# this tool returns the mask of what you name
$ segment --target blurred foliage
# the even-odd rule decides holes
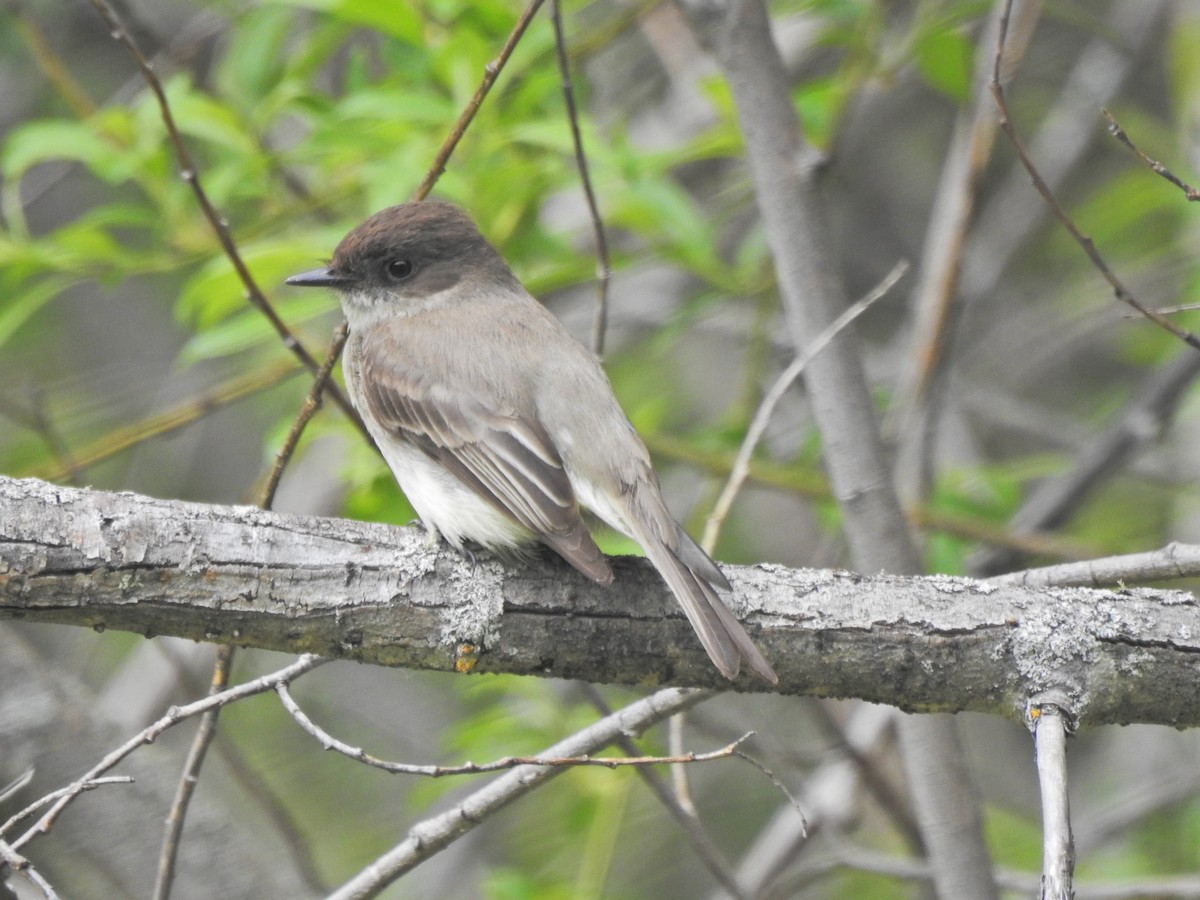
[[[226,219],[257,284],[310,348],[325,345],[334,301],[281,287],[284,277],[326,258],[346,230],[371,212],[410,197],[520,12],[515,0],[429,0],[421,4],[379,4],[368,0],[280,0],[253,5],[216,1],[207,11],[222,23],[200,57],[179,65],[169,52],[157,62],[173,112],[208,196]],[[212,366],[224,374],[253,371],[287,355],[263,316],[253,308],[178,169],[154,98],[146,88],[106,95],[72,59],[61,59],[64,83],[13,29],[0,26],[0,51],[46,79],[38,104],[4,133],[0,151],[0,354],[14,361],[57,353],[71,327],[71,297],[169,287],[175,372]],[[687,283],[686,299],[652,330],[637,333],[607,362],[616,390],[642,433],[684,439],[689,449],[729,463],[770,375],[789,354],[778,318],[771,261],[739,160],[743,146],[728,88],[715,76],[700,85],[713,119],[694,132],[648,148],[636,137],[632,109],[580,122],[618,273],[666,268]],[[467,207],[535,294],[545,297],[589,287],[596,270],[586,223],[563,228],[546,209],[579,188],[548,21],[541,15],[524,37],[434,191]],[[911,119],[944,122],[970,97],[978,20],[990,5],[978,0],[781,0],[773,9],[814,29],[818,60],[797,70],[794,100],[808,135],[819,147],[832,148],[850,131],[864,93],[917,87],[923,106]],[[621,857],[676,838],[655,809],[655,842],[644,841],[631,771],[584,770],[567,774],[506,818],[481,891],[497,899],[633,896]],[[278,764],[295,741],[279,708],[264,702],[225,713],[255,766],[322,824],[320,865],[343,876],[389,844],[396,814],[363,819],[354,810],[371,805],[378,776],[346,762],[327,780]],[[1175,194],[1125,158],[1119,168],[1095,167],[1068,201],[1084,227],[1119,266],[1179,276],[1186,299],[1194,299],[1200,270],[1179,256],[1190,235],[1190,211]],[[535,752],[597,717],[568,691],[534,680],[486,678],[438,684],[462,706],[433,739],[450,762]],[[1031,445],[939,471],[927,505],[998,528],[1008,521],[1031,482],[1068,466],[1071,454]],[[1172,118],[1135,104],[1117,112],[1152,144],[1176,152],[1200,114],[1200,25],[1193,19],[1166,36],[1161,73]],[[335,469],[344,513],[403,524],[413,516],[376,454],[332,414],[314,422],[301,454],[328,436],[341,438]],[[1071,531],[1094,546],[1114,551],[1155,545],[1168,530],[1171,499],[1127,480],[1094,501]],[[606,52],[633,33],[648,4],[621,6],[597,0],[566,4],[577,90],[584,110]],[[690,385],[685,350],[702,322],[727,311],[746,314],[751,334],[734,365],[737,383],[722,407]],[[1065,307],[1111,302],[1066,236],[1047,229],[1017,264],[1037,272],[1017,290],[1044,290]],[[1190,803],[1091,868],[1112,875],[1195,865],[1196,806]],[[125,422],[101,383],[70,384],[72,402],[23,390],[15,370],[0,399],[87,411],[61,417],[66,446],[81,447]],[[54,460],[45,432],[0,410],[0,472],[21,474]],[[1039,852],[1037,819],[993,811],[988,832],[998,864],[1033,869]],[[805,420],[759,451],[759,458],[811,480],[823,453],[818,437]],[[1140,372],[1178,352],[1176,341],[1148,328],[1128,328],[1109,347],[1119,362]],[[828,896],[912,896],[909,887],[870,873],[837,875]],[[926,557],[936,571],[960,572],[976,543],[950,532],[929,537]],[[284,402],[256,407],[263,462],[275,451],[296,410]],[[78,201],[66,216],[38,216],[33,188],[67,178]],[[462,783],[435,781],[393,792],[417,815]],[[1095,423],[1126,395],[1102,388],[1063,405]],[[837,535],[841,515],[833,499],[808,490],[809,514],[823,534]],[[722,557],[760,560],[755,535],[734,521]],[[928,159],[922,142],[902,133],[871,137],[905,159]],[[1062,20],[1099,33],[1103,27],[1082,4],[1051,5]],[[878,211],[872,213],[899,232],[923,221],[924,211]],[[862,176],[873,196],[894,187],[873,171],[836,173],[835,183]],[[903,234],[872,255],[919,249],[918,236]],[[29,25],[34,14],[17,5],[0,11],[0,23]],[[105,468],[91,483],[140,490]],[[101,48],[126,75],[133,71],[116,43]],[[631,553],[631,544],[608,537],[604,549]],[[79,115],[77,94],[97,105]]]

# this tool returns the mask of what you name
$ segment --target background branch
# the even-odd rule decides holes
[[[363,900],[376,896],[386,886],[494,813],[565,771],[564,767],[542,766],[524,766],[505,774],[469,796],[449,810],[413,826],[404,840],[330,895],[329,900]],[[591,753],[611,744],[623,735],[638,734],[657,722],[683,711],[711,696],[708,692],[668,688],[630,705],[546,749],[540,755],[544,757],[576,757]]]
[[[112,37],[123,44],[133,58],[155,98],[172,147],[180,167],[180,176],[191,188],[198,204],[245,289],[247,300],[266,317],[286,348],[315,374],[320,365],[278,314],[257,283],[245,262],[232,236],[228,222],[214,207],[201,183],[199,172],[175,121],[165,90],[153,67],[141,51],[112,6],[104,0],[90,0],[111,30]],[[336,385],[330,385],[330,395],[346,416],[370,439],[360,418],[346,397]]]
[[[1046,202],[1054,216],[1082,249],[1092,264],[1110,285],[1116,298],[1150,321],[1196,350],[1200,350],[1200,338],[1189,331],[1178,326],[1165,316],[1143,305],[1117,276],[1099,252],[1091,238],[1083,233],[1061,205],[1051,188],[1042,177],[1034,161],[1026,149],[1009,111],[1001,74],[1001,66],[1013,0],[1005,0],[1005,8],[1002,16],[995,57],[995,65],[990,85],[994,99],[1000,111],[1000,126],[1008,138],[1033,181],[1035,187]]]

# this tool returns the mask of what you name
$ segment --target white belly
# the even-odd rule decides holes
[[[393,439],[380,440],[376,437],[382,452],[400,487],[428,530],[440,534],[455,547],[461,548],[464,538],[492,550],[514,547],[530,543],[532,535],[465,486],[439,464],[418,449]]]
[[[353,335],[342,360],[346,371],[346,384],[352,403],[361,414],[400,487],[433,539],[439,534],[458,549],[466,539],[492,550],[517,547],[533,542],[533,535],[478,496],[422,451],[394,437],[375,423],[357,386],[361,380],[360,359],[361,345]],[[345,308],[348,318],[352,310]]]

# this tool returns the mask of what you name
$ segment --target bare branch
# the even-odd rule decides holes
[[[363,900],[376,896],[385,888],[421,862],[433,855],[500,810],[566,770],[564,766],[531,765],[515,768],[474,792],[452,808],[411,827],[405,840],[384,854],[329,896],[328,900]],[[712,696],[711,692],[668,688],[630,705],[546,749],[539,758],[581,757],[611,744],[623,735],[638,734],[653,725]]]
[[[380,664],[454,671],[456,647],[467,642],[478,649],[474,670],[642,684],[649,682],[731,688],[708,663],[684,616],[645,559],[612,559],[618,590],[592,583],[552,558],[513,568],[483,559],[474,568],[456,553],[438,553],[418,531],[362,522],[280,515],[246,507],[217,507],[0,479],[0,617],[111,628],[295,652],[302,650]],[[1088,725],[1115,722],[1200,723],[1200,695],[1191,689],[1195,653],[1200,651],[1192,594],[1160,590],[1033,589],[947,577],[867,576],[762,565],[724,568],[735,589],[732,601],[760,645],[778,661],[782,692],[868,699],[912,710],[977,710],[1019,719],[1030,696],[1060,683],[1074,685],[1072,713]],[[748,676],[736,688],[759,691],[765,687]],[[1126,657],[1135,651],[1139,665],[1130,669]]]
[[[320,366],[274,309],[248,269],[232,236],[229,225],[212,204],[200,181],[199,172],[177,126],[162,83],[113,8],[106,0],[91,0],[92,4],[104,19],[114,39],[121,43],[131,55],[155,97],[184,181],[190,186],[203,213],[246,291],[247,300],[268,319],[286,348],[314,373]],[[334,385],[330,385],[330,395],[345,414],[368,437],[364,424],[343,393]]]
[[[11,782],[0,789],[0,803],[4,803],[13,797],[31,783],[36,771],[33,767],[29,767]]]
[[[153,742],[161,734],[184,720],[202,714],[212,708],[223,706],[241,699],[271,690],[281,681],[290,681],[327,661],[307,653],[285,668],[181,707],[173,707],[162,717],[109,753],[90,770],[62,791],[49,810],[38,822],[9,845],[17,851],[39,834],[48,832],[63,810],[81,793],[94,784],[99,776],[112,768],[140,747]]]
[[[46,806],[67,795],[74,789],[72,785],[47,794],[12,816],[0,826],[0,835],[4,835],[22,821]],[[133,778],[126,776],[109,776],[89,780],[83,783],[81,790],[85,792],[93,790],[98,787],[115,784],[133,784]]]
[[[1014,0],[1007,0],[998,37],[991,88],[993,96],[1001,114],[1000,126],[1008,137],[1038,191],[1060,223],[1080,246],[1092,264],[1110,285],[1116,298],[1163,329],[1195,349],[1200,350],[1200,339],[1190,332],[1177,326],[1167,317],[1142,305],[1110,268],[1096,248],[1093,241],[1082,233],[1060,204],[1055,194],[1041,176],[1034,162],[1026,150],[1009,112],[1001,79],[1001,69],[1009,18]]]
[[[884,297],[908,269],[908,262],[900,261],[875,288],[840,315],[801,352],[777,379],[764,396],[746,432],[733,463],[727,482],[707,519],[701,544],[710,554],[714,550],[721,526],[749,473],[750,461],[779,401],[812,360],[844,329],[876,302]]]
[[[743,755],[738,748],[754,734],[749,732],[719,750],[702,753],[690,752],[673,756],[637,756],[615,757],[567,756],[511,756],[480,764],[470,762],[451,766],[413,764],[383,760],[335,738],[313,722],[291,696],[286,684],[280,683],[275,687],[284,707],[301,728],[316,739],[325,750],[331,750],[372,767],[394,774],[418,775],[436,778],[448,776],[484,774],[526,766],[569,767],[593,766],[613,769],[628,766],[644,767],[664,764],[671,765],[706,762]]]
[[[1026,717],[1034,736],[1035,754],[1042,800],[1043,840],[1043,858],[1041,900],[1070,900],[1074,895],[1072,886],[1075,858],[1074,843],[1071,829],[1067,783],[1066,758],[1066,740],[1068,732],[1073,730],[1067,713],[1049,696],[1032,701]]]
[[[447,163],[480,107],[523,35],[533,17],[545,0],[530,0],[496,58],[485,66],[484,75],[478,87],[441,147],[434,161],[414,194],[413,199],[419,201],[426,198],[444,170]]]
[[[7,842],[0,840],[0,876],[6,868],[10,868],[25,878],[37,888],[47,900],[59,900],[59,896],[48,882],[32,865],[27,859],[15,852]],[[0,883],[0,887],[4,887],[3,883]]]
[[[1017,584],[1030,587],[1068,586],[1088,586],[1097,587],[1118,584],[1196,577],[1200,574],[1200,546],[1173,542],[1159,550],[1037,568],[991,577],[988,582],[998,584]]]
[[[202,713],[199,727],[193,739],[167,818],[153,896],[157,900],[165,900],[169,897],[174,880],[178,853],[189,804],[199,780],[200,772],[208,749],[215,737],[220,706],[214,706]],[[218,645],[208,696],[217,695],[227,688],[235,649],[230,644]]]
[[[580,129],[571,78],[561,13],[560,0],[551,0],[551,14],[555,36],[556,54],[568,120],[571,131],[577,168],[587,204],[595,238],[598,262],[597,281],[597,304],[593,327],[592,350],[598,356],[602,357],[604,353],[608,310],[608,289],[612,273],[604,228],[593,189]]]
[[[1135,144],[1108,109],[1102,109],[1102,113],[1109,123],[1109,131],[1118,140],[1131,150],[1153,171],[1181,190],[1188,201],[1200,200],[1200,191],[1186,183],[1176,176],[1160,162],[1150,157]]]

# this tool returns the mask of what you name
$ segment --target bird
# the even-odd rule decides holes
[[[440,537],[462,553],[475,544],[505,560],[543,544],[595,583],[612,584],[613,570],[588,529],[585,510],[637,543],[673,593],[715,667],[727,678],[736,679],[742,662],[772,685],[779,683],[775,671],[721,598],[733,589],[718,566],[669,513],[646,446],[625,415],[597,358],[529,293],[464,209],[445,201],[427,200],[391,206],[370,216],[340,240],[328,265],[285,279],[291,286],[332,288],[337,294],[350,330],[342,361],[348,395],[432,540]]]

